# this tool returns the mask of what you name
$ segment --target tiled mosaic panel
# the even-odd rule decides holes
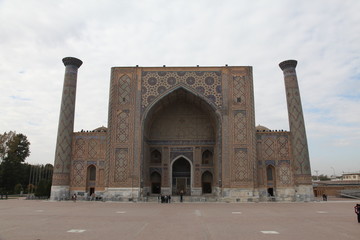
[[[81,138],[77,138],[79,139],[76,139],[75,144],[74,157],[75,159],[82,158],[85,156],[85,140]]]
[[[278,149],[278,153],[280,158],[283,159],[289,159],[290,156],[289,151],[289,144],[288,137],[286,136],[279,136],[277,139]]]
[[[86,183],[85,178],[86,174],[85,169],[85,162],[83,161],[74,161],[73,164],[73,168],[72,166],[73,172],[72,177],[73,175],[72,182],[72,186],[77,187],[81,187],[85,185]]]
[[[184,85],[190,88],[195,92],[204,96],[211,102],[220,107],[222,106],[222,96],[221,75],[221,71],[152,71],[143,71],[142,74],[142,108],[143,110],[150,104],[159,96],[165,93],[166,91],[179,85]]]
[[[117,116],[116,131],[116,142],[124,143],[128,142],[129,136],[129,112],[127,111],[123,111]]]
[[[245,104],[246,102],[246,95],[245,76],[233,76],[233,102],[236,104],[241,104],[239,103]]]
[[[60,116],[58,132],[55,160],[54,173],[61,172],[69,172],[71,155],[71,143],[73,128],[74,113],[75,105],[76,85],[71,85],[72,81],[76,83],[76,74],[66,74],[69,75],[65,81],[62,97],[61,111]]]
[[[283,185],[290,185],[291,183],[291,172],[290,165],[288,164],[281,164],[279,167],[279,175],[280,183]]]
[[[130,102],[130,96],[131,88],[130,81],[130,77],[126,75],[123,75],[119,80],[119,85],[118,98],[117,98],[120,105],[122,105],[126,104]]]
[[[234,148],[234,158],[232,163],[231,174],[231,181],[236,184],[246,183],[250,181],[252,178],[251,172],[248,171],[251,169],[250,162],[248,156],[247,149],[240,148],[236,148],[235,150]]]
[[[89,155],[88,153],[89,158],[96,158],[98,153],[97,148],[98,144],[99,144],[97,140],[93,139],[90,139],[89,144],[89,149],[88,151]]]
[[[124,182],[127,180],[129,173],[129,168],[128,149],[126,148],[119,148],[115,150],[115,161],[114,178],[114,182]]]
[[[290,69],[285,72],[285,77],[287,97],[287,101],[289,114],[290,127],[293,138],[292,138],[294,146],[293,150],[295,165],[294,169],[296,174],[311,174],[310,170],[309,161],[309,157],[305,129],[302,109],[298,86],[296,76],[295,70]]]
[[[247,128],[246,127],[246,112],[244,111],[238,111],[234,113],[234,139],[235,143],[246,143]]]

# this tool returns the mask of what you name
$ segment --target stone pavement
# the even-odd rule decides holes
[[[97,239],[103,240],[114,239],[170,239],[174,240],[201,239],[257,239],[280,239],[303,240],[310,239],[325,240],[360,239],[360,223],[357,223],[354,207],[359,201],[337,201],[302,203],[173,203],[169,204],[147,203],[90,202],[56,202],[20,199],[22,200],[0,200],[0,240],[51,240],[84,239],[88,240]]]

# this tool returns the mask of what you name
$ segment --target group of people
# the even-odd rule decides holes
[[[171,201],[171,195],[164,195],[160,194],[158,197],[158,203],[170,203]]]

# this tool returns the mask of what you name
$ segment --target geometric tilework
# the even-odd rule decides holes
[[[193,91],[203,96],[208,100],[216,105],[216,106],[221,107],[222,103],[221,71],[143,71],[142,74],[142,111],[159,96],[163,95],[168,89],[175,88],[180,85],[185,85]]]
[[[246,143],[247,132],[246,123],[246,112],[244,111],[236,111],[234,114],[234,139],[235,143]]]
[[[287,136],[279,136],[277,139],[278,146],[278,150],[279,158],[282,159],[289,159],[290,155],[289,153],[288,138]]]
[[[115,151],[115,161],[114,178],[114,182],[124,182],[127,180],[129,172],[128,165],[129,165],[128,160],[128,149],[126,148],[117,148]]]
[[[245,104],[246,99],[246,95],[245,90],[246,92],[245,85],[245,76],[233,76],[233,102],[236,104],[241,104],[239,103]]]
[[[121,104],[122,105],[130,102],[130,93],[131,89],[130,82],[130,77],[126,75],[123,75],[119,80],[119,93],[118,98],[119,104]]]
[[[84,161],[74,161],[73,164],[72,168],[73,172],[72,176],[73,176],[72,182],[72,186],[74,186],[79,187],[84,186],[85,182],[85,177],[86,175],[84,169],[85,169],[85,165]]]
[[[75,144],[74,155],[75,159],[80,158],[82,158],[85,154],[85,140],[81,138],[77,138],[79,139],[76,139]]]
[[[279,179],[281,184],[284,185],[290,185],[291,183],[291,174],[290,165],[288,164],[283,164],[279,166]]]
[[[74,120],[75,103],[76,89],[77,73],[78,67],[74,65],[67,65],[65,71],[64,83],[63,88],[59,122],[55,154],[54,169],[54,181],[53,185],[69,185],[70,180],[69,176],[71,165],[72,143],[72,139]],[[55,175],[60,174],[59,177]]]
[[[231,181],[238,184],[251,182],[252,176],[252,172],[249,171],[253,168],[250,167],[250,162],[248,158],[247,149],[240,148],[236,148],[235,150],[234,148],[234,157],[231,170]]]
[[[125,111],[127,110],[123,111],[117,116],[116,135],[116,142],[118,142],[123,143],[128,142],[129,136],[129,111]]]
[[[97,149],[98,141],[94,139],[91,139],[89,142],[89,147],[88,151],[89,155],[89,158],[95,158],[97,155]]]
[[[297,81],[295,69],[288,69],[284,71],[286,92],[289,117],[290,128],[292,139],[293,148],[294,166],[294,170],[296,174],[305,175],[303,174],[309,175],[311,174],[309,160],[308,148],[307,143],[303,114],[300,96]]]
[[[264,159],[274,159],[275,157],[275,145],[274,138],[270,137],[265,137],[263,141],[263,146],[262,144],[263,150],[263,155]]]

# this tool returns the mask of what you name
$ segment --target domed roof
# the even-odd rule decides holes
[[[258,131],[262,131],[260,132],[265,131],[270,131],[270,129],[264,126],[260,125],[258,125],[257,127],[256,125],[256,130]]]
[[[99,127],[93,130],[95,132],[106,132],[107,131],[107,127],[102,126],[100,127]]]

